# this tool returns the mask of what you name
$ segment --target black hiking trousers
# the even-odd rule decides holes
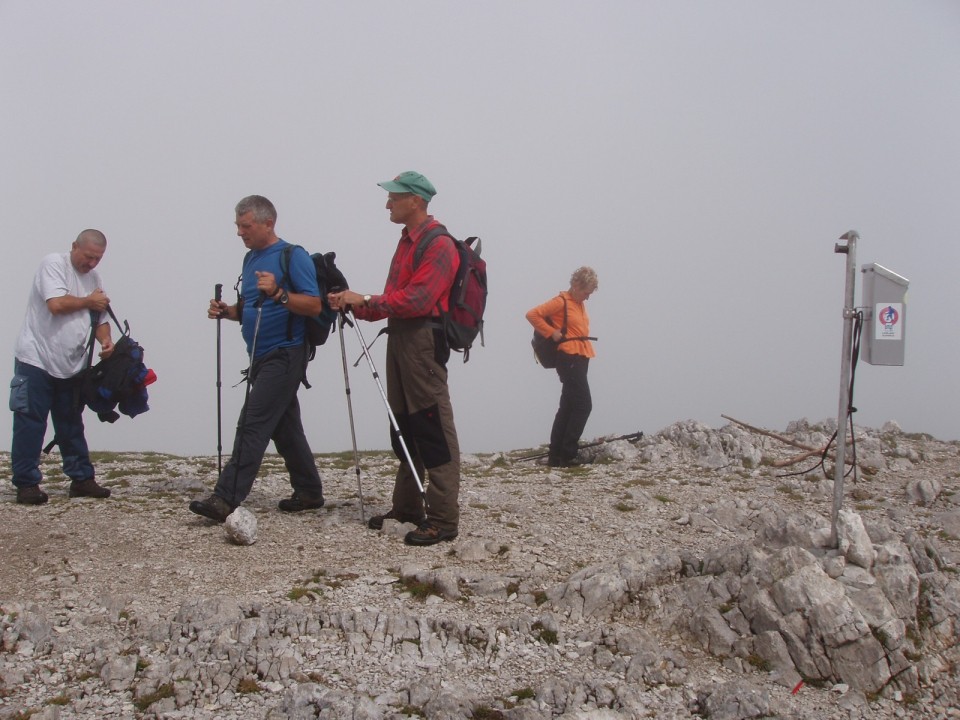
[[[277,451],[284,459],[293,489],[299,496],[309,501],[318,500],[323,497],[321,479],[303,429],[297,393],[305,372],[305,345],[278,348],[255,360],[252,367],[252,383],[239,419],[232,453],[219,478],[214,492],[233,507],[239,506],[250,493],[269,443],[272,439]]]
[[[592,400],[587,377],[589,362],[588,357],[561,352],[556,370],[562,384],[562,388],[559,407],[555,417],[550,438],[549,457],[552,462],[568,463],[576,457],[580,439],[592,410]]]

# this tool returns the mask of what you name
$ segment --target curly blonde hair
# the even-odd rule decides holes
[[[573,272],[570,278],[570,284],[586,291],[593,292],[597,290],[599,285],[597,273],[591,267],[583,266]]]

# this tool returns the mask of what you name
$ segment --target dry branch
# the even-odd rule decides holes
[[[808,459],[811,457],[822,455],[822,450],[809,450],[787,459],[772,462],[770,466],[778,468],[787,467],[798,463]]]
[[[721,414],[722,417],[752,432],[770,437],[786,444],[800,449],[807,452],[787,461],[783,461],[783,465],[776,465],[779,467],[796,463],[808,458],[816,454],[823,454],[830,443],[821,448],[816,448],[796,441],[790,438],[748,424],[726,415]],[[845,457],[845,464],[849,465],[853,465],[853,459],[849,457]],[[831,452],[827,454],[828,458],[835,461],[835,453]]]

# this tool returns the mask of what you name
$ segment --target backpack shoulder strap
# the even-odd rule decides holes
[[[281,276],[277,286],[284,286],[290,276],[289,269],[292,255],[294,250],[301,246],[288,243],[282,248],[280,260]],[[291,278],[290,280],[290,289],[296,292]]]
[[[284,287],[290,277],[289,269],[292,255],[295,249],[302,246],[287,243],[281,250],[280,262],[281,276],[277,283],[279,287]],[[288,341],[292,339],[293,335],[294,314],[288,310],[286,334]],[[297,292],[291,278],[289,283],[291,291]],[[306,343],[306,334],[304,340]]]
[[[560,326],[561,333],[565,335],[567,328],[568,322],[567,307],[567,303],[565,298],[559,293],[557,297],[563,301],[563,321],[561,327]],[[552,328],[557,329],[552,323],[552,318],[544,318],[545,322]]]
[[[109,304],[106,309],[109,315],[123,336],[129,336],[130,332],[128,320],[124,320],[122,324]]]
[[[98,314],[94,311],[90,309],[89,313],[91,321],[91,331],[88,343],[87,368],[92,367],[92,363],[97,326]]]
[[[425,233],[423,237],[419,240],[414,253],[413,262],[413,267],[416,268],[421,261],[423,256],[431,243],[437,238],[443,236],[450,237],[455,243],[456,240],[449,232],[444,225],[439,224]]]
[[[572,341],[596,341],[597,337],[587,336],[577,336],[573,337],[564,337],[559,341],[560,343]],[[566,334],[568,317],[567,312],[567,303],[566,298],[563,298],[564,302],[564,319],[561,334],[565,336]]]

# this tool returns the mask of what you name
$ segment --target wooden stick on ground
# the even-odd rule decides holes
[[[755,427],[731,417],[723,414],[720,416],[755,433],[770,437],[784,443],[804,450],[811,451],[822,452],[822,448],[819,450],[810,446],[800,443],[794,440],[760,428]]]
[[[822,454],[825,448],[816,448],[796,441],[792,439],[748,424],[726,415],[721,414],[722,417],[748,430],[777,440],[791,446],[807,451],[807,453],[788,463],[797,462],[814,454]],[[853,459],[849,457],[845,457],[845,464],[849,465],[853,465]],[[835,461],[835,453],[827,453],[830,459]]]

